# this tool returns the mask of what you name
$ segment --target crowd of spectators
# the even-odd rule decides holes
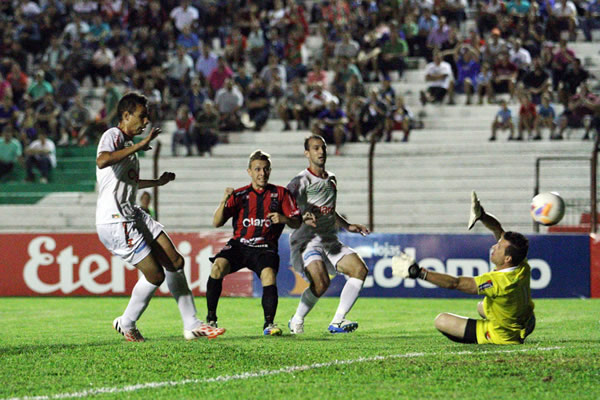
[[[455,102],[455,94],[466,93],[466,103],[496,102],[496,95],[506,93],[510,102],[530,102],[537,107],[543,100],[564,106],[566,110],[555,125],[559,132],[579,122],[577,118],[588,103],[575,101],[581,96],[592,102],[591,94],[580,93],[590,75],[567,44],[581,28],[587,41],[592,39],[592,29],[598,28],[600,1],[542,0],[400,0],[357,1],[229,0],[26,0],[0,1],[0,129],[8,128],[25,149],[42,133],[57,146],[93,143],[104,129],[116,123],[116,104],[123,91],[138,90],[149,98],[151,123],[158,124],[166,118],[177,120],[171,153],[178,155],[178,146],[185,146],[187,156],[209,154],[223,131],[261,130],[270,118],[281,117],[285,129],[308,129],[321,134],[340,151],[344,142],[374,139],[394,140],[393,131],[402,131],[401,140],[408,141],[416,120],[390,82],[402,78],[410,58],[423,58],[428,62],[425,72],[428,89],[420,94],[422,103]],[[103,88],[102,109],[93,116],[86,107],[81,88],[83,84]],[[524,131],[540,130],[544,123],[536,123],[539,110],[535,110],[536,116],[518,124],[518,139]],[[473,15],[477,27],[466,32],[463,25],[468,14]]]

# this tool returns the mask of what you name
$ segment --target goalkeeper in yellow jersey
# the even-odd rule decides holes
[[[535,326],[534,304],[531,298],[530,284],[531,270],[526,258],[529,246],[528,239],[520,233],[504,231],[499,221],[492,215],[485,212],[474,191],[472,197],[471,212],[468,228],[470,230],[478,220],[491,230],[498,241],[492,246],[491,261],[496,267],[491,271],[475,277],[457,277],[428,270],[419,266],[412,257],[404,254],[394,257],[392,261],[393,274],[405,278],[422,279],[443,288],[459,290],[466,293],[484,295],[484,300],[478,303],[477,309],[482,319],[473,319],[449,313],[440,313],[435,320],[435,327],[451,340],[462,343],[521,344],[533,330]]]

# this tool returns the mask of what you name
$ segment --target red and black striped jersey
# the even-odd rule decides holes
[[[229,198],[224,209],[224,218],[232,217],[232,225],[234,230],[233,239],[239,240],[243,245],[277,248],[278,240],[286,224],[273,224],[267,216],[269,213],[276,212],[290,218],[300,215],[295,199],[286,187],[269,184],[261,191],[254,190],[251,185],[236,189]]]

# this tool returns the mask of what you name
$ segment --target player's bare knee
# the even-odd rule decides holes
[[[156,286],[161,286],[165,279],[165,275],[163,269],[147,274],[144,275],[147,281]]]
[[[440,331],[446,331],[448,324],[448,314],[446,313],[441,313],[436,316],[436,317],[434,321],[434,324],[436,328]]]
[[[183,268],[185,264],[185,259],[179,254],[178,253],[175,259],[172,263],[172,267],[176,270],[178,270],[183,269]]]
[[[215,262],[212,266],[211,270],[210,277],[214,279],[222,279],[226,274],[226,266],[222,263]]]
[[[321,297],[327,290],[329,286],[329,280],[319,280],[317,281],[313,281],[312,290],[314,295],[318,297]]]

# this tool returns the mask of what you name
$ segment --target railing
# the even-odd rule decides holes
[[[369,229],[372,233],[374,230],[374,155],[376,143],[378,139],[378,135],[372,135],[370,142],[368,164],[368,205]]]
[[[543,161],[588,161],[590,164],[590,202],[580,199],[565,199],[567,209],[576,209],[579,215],[584,212],[588,204],[591,214],[591,223],[590,229],[592,233],[596,233],[597,225],[597,206],[596,199],[597,179],[598,137],[597,137],[591,157],[577,156],[566,156],[540,157],[536,158],[535,167],[535,177],[534,196],[540,193],[540,177],[541,165]],[[533,221],[533,230],[539,233],[539,224]],[[575,224],[579,224],[578,220]]]
[[[161,142],[157,140],[155,144],[156,146],[155,150],[153,154],[153,179],[159,179],[159,159],[161,147]],[[155,213],[155,218],[158,222],[159,218],[159,187],[154,185],[153,190],[153,202]]]

